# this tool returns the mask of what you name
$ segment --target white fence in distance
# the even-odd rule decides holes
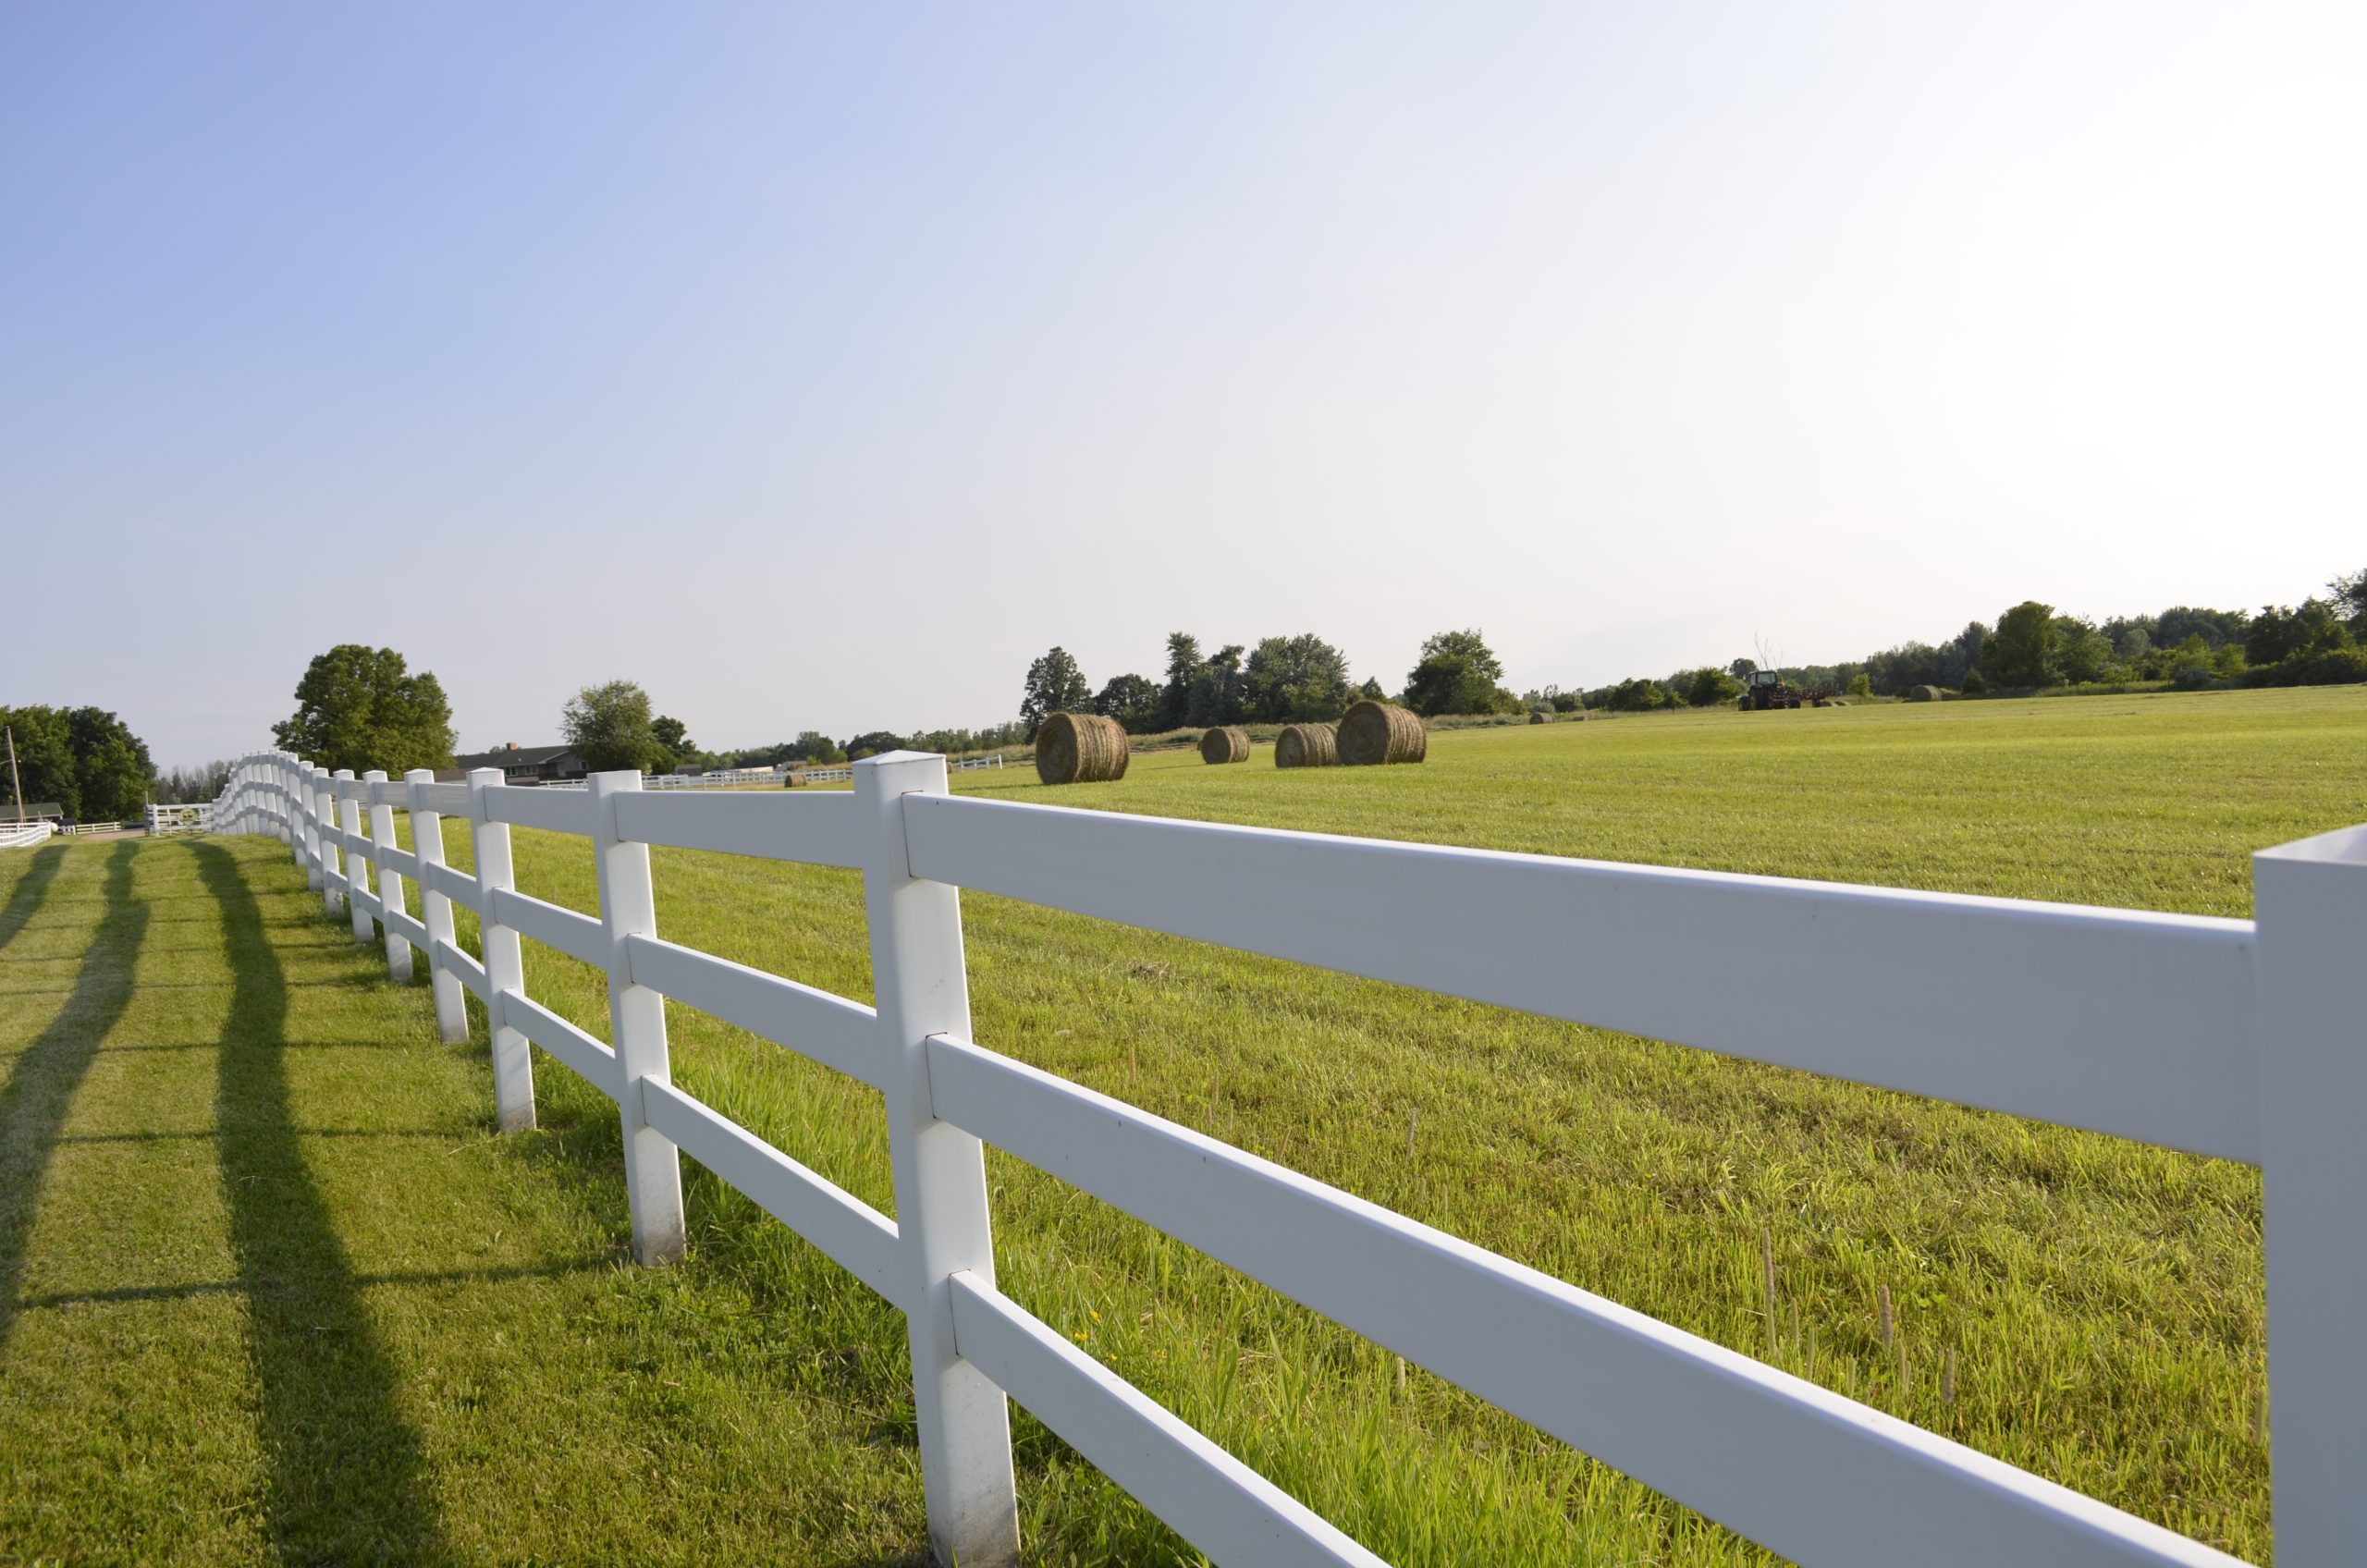
[[[205,831],[209,828],[215,802],[150,804],[146,810],[146,825],[150,835],[160,837]]]
[[[57,830],[55,823],[43,819],[0,819],[0,849],[31,848],[46,842]]]
[[[653,1263],[680,1250],[679,1152],[687,1152],[896,1305],[907,1316],[930,1536],[939,1561],[998,1567],[1018,1561],[1006,1396],[1018,1400],[1204,1552],[1222,1563],[1369,1564],[1379,1561],[997,1291],[980,1140],[997,1145],[1809,1568],[1900,1564],[2228,1565],[2221,1552],[1151,1114],[999,1055],[970,1038],[957,889],[964,887],[1254,952],[2265,1167],[2277,1559],[2282,1568],[2352,1568],[2367,1556],[2367,1348],[2353,1321],[2367,1292],[2367,1146],[2354,1124],[2367,1096],[2367,1039],[2353,977],[2367,959],[2367,828],[2347,829],[2254,855],[2257,923],[1808,882],[1348,839],[951,796],[943,758],[896,753],[854,764],[852,792],[656,795],[631,774],[597,776],[584,792],[505,787],[491,769],[460,785],[325,773],[283,754],[244,759],[214,815],[225,831],[276,834],[361,941],[382,931],[393,974],[426,951],[445,1037],[465,1038],[462,986],[485,1002],[501,1125],[533,1124],[531,1040],[619,1103],[636,1254]],[[650,844],[856,868],[864,874],[877,1010],[666,941],[654,927]],[[661,997],[674,997],[887,1092],[897,1216],[893,1222],[670,1084]],[[597,919],[518,894],[510,881],[511,825],[588,837],[599,869]],[[613,1044],[603,1044],[527,997],[521,934],[607,969]],[[442,864],[441,815],[471,820],[478,876]],[[1819,985],[1817,958],[1840,945],[1858,956],[1850,986]],[[478,911],[483,961],[455,946],[452,900]],[[415,851],[393,847],[395,809],[412,814]],[[1748,986],[1702,984],[1702,974],[1754,975]]]

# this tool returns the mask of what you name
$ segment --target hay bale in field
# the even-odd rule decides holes
[[[1339,763],[1336,726],[1327,723],[1304,723],[1288,726],[1282,730],[1275,742],[1275,766],[1279,768],[1330,766]]]
[[[1117,719],[1100,716],[1063,712],[1053,714],[1044,721],[1036,740],[1036,764],[1040,778],[1047,784],[1111,781],[1123,778],[1130,757],[1128,738]]]
[[[1421,718],[1404,707],[1367,699],[1352,705],[1338,726],[1339,762],[1345,766],[1423,762],[1427,753],[1427,730]]]
[[[1906,693],[1907,700],[1913,702],[1934,702],[1943,700],[1945,694],[1943,689],[1933,685],[1924,684],[1909,687]]]
[[[1247,760],[1250,751],[1250,741],[1246,730],[1239,727],[1227,726],[1208,729],[1199,741],[1199,752],[1205,763],[1212,765],[1236,763]]]
[[[1551,716],[1544,709],[1531,709],[1528,716],[1528,724],[1533,725],[1540,725],[1551,722]]]

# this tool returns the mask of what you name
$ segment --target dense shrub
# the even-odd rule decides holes
[[[2353,645],[2296,655],[2271,666],[2249,669],[2245,683],[2256,686],[2298,686],[2367,682],[2367,650]]]

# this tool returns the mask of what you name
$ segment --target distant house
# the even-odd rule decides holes
[[[585,778],[587,770],[583,757],[567,745],[521,747],[513,742],[495,751],[457,757],[454,767],[437,772],[439,781],[463,781],[472,770],[490,767],[501,769],[509,785],[532,785]]]
[[[65,815],[60,803],[48,802],[30,802],[22,804],[21,809],[12,804],[0,803],[0,820],[15,821],[20,818],[26,821],[43,820],[62,821]]]

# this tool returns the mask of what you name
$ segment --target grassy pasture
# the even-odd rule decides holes
[[[424,991],[389,992],[316,911],[276,846],[238,842],[82,848],[0,861],[0,1558],[334,1556],[348,1515],[387,1559],[903,1562],[922,1539],[899,1319],[883,1304],[701,1171],[689,1181],[693,1257],[662,1275],[617,1268],[625,1219],[612,1107],[541,1058],[542,1132],[493,1140],[481,1047],[435,1047]],[[2251,1170],[1284,965],[980,896],[965,904],[975,1030],[982,1043],[1129,1099],[2254,1560],[2268,1556],[2257,1174]],[[2247,913],[2250,850],[2367,816],[2367,692],[2334,690],[1671,716],[1440,735],[1423,768],[1277,773],[1269,748],[1229,768],[1184,753],[1136,756],[1124,782],[1046,791],[1021,769],[956,775],[956,790],[1116,809],[1558,853],[2217,913]],[[1068,1188],[989,1151],[1003,1288],[1395,1562],[1723,1563],[1764,1561],[1747,1544]],[[659,929],[673,938],[860,998],[869,988],[858,888],[850,874],[658,850]],[[877,1096],[686,1008],[669,1007],[678,1082],[891,1212]],[[1023,1415],[1016,1426],[1031,1562],[1192,1562],[1169,1535]],[[519,830],[520,886],[589,909],[589,848]],[[529,943],[529,989],[605,1036],[605,988],[594,972]],[[359,1484],[339,1432],[391,1410],[398,1439]],[[326,1393],[311,1346],[361,1356]],[[334,1137],[337,1126],[418,1128],[420,1139]],[[153,1282],[221,1278],[240,1289],[154,1292]]]
[[[975,1019],[982,1042],[1184,1121],[2167,1524],[2252,1556],[2265,1555],[2257,1175],[2249,1170],[1446,1000],[976,896],[965,903]],[[2250,850],[2367,815],[2367,700],[2341,692],[1693,715],[1441,735],[1423,768],[1277,773],[1262,747],[1246,765],[1208,768],[1189,753],[1139,757],[1122,783],[1046,790],[1019,770],[957,775],[957,789],[1073,804],[1520,850],[2207,913],[2246,913]],[[1005,1288],[1394,1561],[1748,1561],[1733,1538],[1017,1162],[989,1155]],[[857,998],[868,987],[856,884],[850,875],[659,851],[660,927],[678,938]],[[685,1009],[673,1010],[681,1080],[883,1208],[890,1201],[875,1096]],[[1044,1561],[1146,1561],[1168,1550],[1162,1534],[1039,1434],[1024,1444],[1034,1537]],[[790,1301],[857,1291],[704,1180],[693,1185],[701,1260]],[[588,909],[589,853],[577,842],[521,834],[521,887]],[[595,1029],[603,1017],[598,978],[539,950],[529,970],[562,1010]],[[894,1323],[883,1313],[865,1362],[894,1399]],[[1882,1343],[1878,1301],[1892,1296],[1893,1342]],[[1847,986],[1851,955],[1833,953],[1833,984]]]

